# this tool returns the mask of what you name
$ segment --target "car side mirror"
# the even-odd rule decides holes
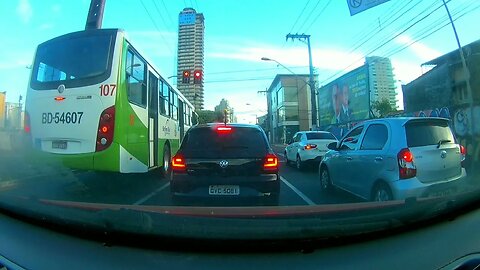
[[[328,149],[333,150],[337,150],[338,146],[337,148],[337,142],[331,142],[333,143],[329,143],[327,146]]]
[[[288,146],[289,145],[293,143],[293,139],[291,139],[287,141]]]

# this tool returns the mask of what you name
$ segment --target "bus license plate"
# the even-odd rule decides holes
[[[65,141],[52,141],[52,149],[67,149],[67,142]]]
[[[238,195],[240,194],[240,190],[239,186],[235,185],[210,185],[209,188],[209,195]]]

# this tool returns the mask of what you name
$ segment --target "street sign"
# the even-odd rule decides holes
[[[346,0],[350,11],[350,15],[352,16],[356,14],[364,11],[368,9],[386,2],[390,0]]]

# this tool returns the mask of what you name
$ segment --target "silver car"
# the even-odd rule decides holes
[[[349,131],[339,142],[330,144],[329,149],[319,166],[319,174],[322,190],[327,191],[333,187],[337,187],[367,200],[380,201],[403,199],[414,197],[440,196],[449,194],[459,190],[464,181],[466,174],[463,164],[467,150],[458,144],[449,126],[449,120],[441,118],[385,118],[365,121]]]

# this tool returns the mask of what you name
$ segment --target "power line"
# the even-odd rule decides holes
[[[154,20],[144,3],[143,0],[140,1],[146,12],[148,16],[159,33],[161,37],[165,43],[165,44],[171,53],[173,53],[173,49],[170,46],[167,40],[164,36],[162,32],[157,25]]]
[[[418,20],[413,23],[405,29],[394,36],[390,38],[378,46],[371,50],[365,54],[367,56],[389,43],[396,38],[410,29],[414,26],[428,17],[439,9],[443,7],[443,5],[440,5],[432,11]],[[361,57],[353,62],[349,65],[343,69],[337,72],[331,76],[319,83],[321,85],[340,74],[344,72],[351,67],[356,63],[361,60],[365,57]],[[447,3],[451,1],[452,0],[448,0]]]
[[[449,25],[451,25],[449,21],[439,26],[439,24],[439,23],[444,21],[444,16],[435,22],[430,25],[431,26],[427,31],[423,31],[422,34],[417,37],[412,41],[408,44],[402,47],[395,50],[389,52],[389,54],[385,57],[389,57],[404,50],[414,44],[430,36],[444,28]],[[451,15],[455,16],[457,15],[459,16],[453,19],[454,22],[471,12],[475,10],[480,8],[480,5],[477,6],[459,15],[458,14],[463,11],[467,9],[469,7],[464,7],[462,10],[454,12],[456,13]],[[434,29],[436,25],[438,28]]]
[[[298,21],[303,14],[308,5],[310,1],[311,0],[308,0],[306,4],[298,16],[289,32],[290,33],[291,33],[298,22]]]
[[[317,7],[321,1],[322,0],[318,0],[316,4],[311,10],[311,11],[307,17],[304,21],[302,25],[299,28],[297,32],[301,32],[300,31],[308,20],[309,20],[312,15]]]
[[[168,10],[168,9],[164,1],[165,0],[161,0],[162,3],[167,14],[168,14],[167,18],[168,18],[170,22],[172,27],[175,25],[169,11]]]
[[[208,72],[208,75],[215,74],[221,74],[236,73],[253,72],[262,71],[275,70],[279,68],[263,68],[261,69],[256,69],[238,70],[221,71],[215,72]],[[296,69],[303,68],[307,68],[310,66],[295,66],[293,67],[289,67],[287,68]]]
[[[152,0],[152,1],[154,4],[155,8],[157,11],[166,29],[167,28],[168,28],[167,24],[159,9],[155,0]]]
[[[304,32],[308,32],[313,25],[324,12],[329,5],[331,4],[332,0],[329,0],[327,3],[320,12],[311,23]]]

